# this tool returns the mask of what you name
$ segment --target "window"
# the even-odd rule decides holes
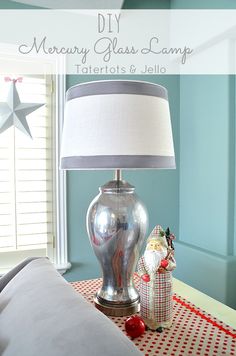
[[[28,256],[48,256],[63,273],[70,265],[67,260],[66,222],[65,205],[65,174],[58,169],[60,137],[63,113],[64,91],[64,75],[22,75],[23,80],[15,85],[22,103],[40,103],[45,104],[26,117],[32,138],[13,126],[0,133],[0,273],[4,273],[15,264]],[[4,77],[17,78],[19,74],[5,73],[0,75],[0,102],[6,102],[6,97],[11,83],[5,81]]]

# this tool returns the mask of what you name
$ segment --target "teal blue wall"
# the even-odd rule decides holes
[[[236,308],[236,290],[232,277],[236,273],[235,242],[235,231],[234,227],[235,215],[235,76],[207,76],[193,75],[191,76],[181,76],[180,81],[180,139],[179,218],[179,239],[176,245],[176,256],[179,263],[176,272],[176,277],[219,300],[220,300]]]
[[[124,0],[122,9],[169,9],[170,7],[171,0],[145,0],[147,1],[141,0]]]
[[[171,4],[171,8],[176,9],[235,9],[236,7],[235,0],[170,0]]]
[[[230,111],[232,103],[229,102],[230,90],[230,81],[228,76],[185,76],[180,79],[180,133],[181,137],[180,148],[180,229],[182,241],[219,254],[227,255],[229,246],[228,247],[229,214],[232,208],[229,193],[229,187],[231,176],[231,166],[229,161]]]
[[[179,210],[179,233],[176,245],[176,255],[178,266],[175,273],[176,277],[211,296],[227,304],[236,309],[236,286],[235,282],[236,268],[236,232],[235,228],[236,214],[235,185],[236,174],[235,169],[235,107],[236,103],[235,88],[235,76],[207,76],[193,75],[180,77],[180,104],[179,119],[180,125]],[[171,0],[171,8],[211,8],[236,9],[236,4],[234,0],[203,0],[197,1]]]

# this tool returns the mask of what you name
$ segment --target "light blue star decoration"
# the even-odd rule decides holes
[[[10,84],[10,88],[8,93],[7,102],[3,103],[0,103],[0,134],[9,128],[9,127],[14,126],[30,137],[32,138],[31,132],[27,122],[26,117],[28,115],[40,107],[44,105],[40,103],[21,103],[15,84],[16,84],[14,79]]]

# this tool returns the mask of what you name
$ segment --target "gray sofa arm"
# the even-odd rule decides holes
[[[39,258],[41,257],[28,257],[17,265],[4,275],[0,278],[0,293],[3,289],[19,271],[23,268],[29,263],[34,260]]]
[[[143,355],[136,347],[121,331],[113,322],[89,303],[77,292],[64,279],[55,269],[48,259],[40,258],[30,262],[9,280],[0,294],[0,353],[4,356],[96,356],[128,356]]]

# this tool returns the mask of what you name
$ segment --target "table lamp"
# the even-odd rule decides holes
[[[92,247],[102,269],[102,286],[95,296],[95,306],[107,315],[122,316],[133,314],[139,310],[139,295],[133,283],[133,276],[147,229],[148,219],[145,207],[135,193],[135,188],[123,179],[121,175],[121,169],[140,169],[175,168],[175,160],[167,90],[160,85],[139,81],[117,80],[108,80],[84,83],[72,87],[67,91],[61,151],[61,168],[66,170],[103,169],[115,170],[115,178],[99,188],[100,192],[90,205],[87,214],[87,229]]]

